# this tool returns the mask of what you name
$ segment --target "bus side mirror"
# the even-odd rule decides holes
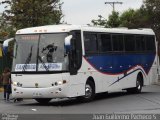
[[[64,45],[66,52],[67,55],[72,49],[71,41],[73,37],[74,36],[70,35],[66,37],[65,40]]]
[[[9,52],[8,51],[9,43],[14,40],[14,38],[10,38],[10,39],[5,40],[3,44],[3,51],[5,55]]]

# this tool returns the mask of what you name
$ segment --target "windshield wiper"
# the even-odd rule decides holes
[[[43,66],[46,70],[47,71],[49,71],[49,69],[39,55],[38,58],[39,59]]]
[[[23,71],[25,71],[28,63],[31,61],[32,54],[33,44],[30,49],[30,53],[29,53],[27,58],[23,67]]]

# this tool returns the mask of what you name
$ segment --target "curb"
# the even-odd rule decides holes
[[[160,81],[159,81],[155,83],[153,83],[153,85],[157,85],[160,86]]]
[[[159,82],[157,83],[155,84],[159,86],[160,86],[160,82]]]

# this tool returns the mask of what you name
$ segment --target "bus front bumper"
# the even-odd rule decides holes
[[[64,98],[69,97],[67,93],[68,93],[68,87],[65,85],[61,86],[42,88],[30,88],[14,87],[16,86],[12,87],[12,94],[13,98],[34,98],[32,99],[37,98]]]

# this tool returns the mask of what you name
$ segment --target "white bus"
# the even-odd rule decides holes
[[[12,70],[12,94],[14,98],[32,98],[41,103],[48,103],[53,98],[70,98],[75,97],[80,98],[85,101],[89,101],[93,99],[96,93],[109,92],[120,90],[126,90],[129,92],[140,93],[143,86],[151,84],[153,79],[157,79],[157,68],[158,62],[156,42],[154,32],[150,29],[138,29],[116,28],[100,28],[87,26],[65,25],[51,25],[49,26],[45,26],[22,29],[17,31],[15,38],[14,56]]]

